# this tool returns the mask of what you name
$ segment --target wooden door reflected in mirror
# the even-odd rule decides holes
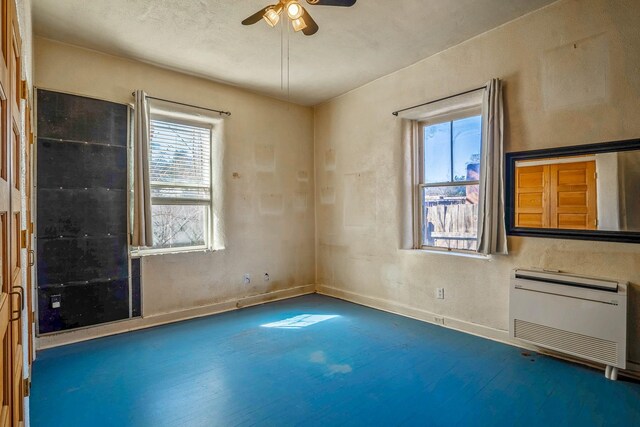
[[[564,159],[545,159],[538,161],[522,161],[516,163],[516,176],[515,219],[517,227],[552,228],[587,230],[595,230],[598,226],[598,194],[595,156],[586,157],[575,157]]]
[[[507,227],[510,235],[526,235],[544,237],[563,237],[580,239],[640,242],[640,160],[640,140],[625,141],[506,154],[507,174],[506,178],[507,194]]]

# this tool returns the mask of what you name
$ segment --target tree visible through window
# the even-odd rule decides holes
[[[211,208],[211,127],[189,124],[168,119],[158,116],[152,116],[150,130],[151,161],[150,168],[152,207],[152,222],[154,238],[154,249],[175,248],[207,247],[209,243]]]
[[[421,217],[421,246],[474,251],[477,247],[477,235],[482,117],[479,115],[435,124],[425,124],[421,127],[423,143],[422,147],[423,159],[421,181],[419,186]]]

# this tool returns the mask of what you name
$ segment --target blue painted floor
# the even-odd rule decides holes
[[[32,427],[99,426],[227,426],[274,425],[337,426],[346,425],[383,426],[406,425],[429,426],[471,425],[584,426],[640,426],[640,384],[625,381],[611,382],[601,372],[546,357],[459,332],[318,295],[311,295],[233,312],[42,351],[34,365],[31,404]]]

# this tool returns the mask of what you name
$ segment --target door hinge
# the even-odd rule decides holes
[[[27,100],[28,96],[28,89],[27,82],[26,80],[22,80],[21,83],[21,99]]]
[[[599,225],[599,222],[597,218],[594,222],[596,227]]]
[[[31,383],[30,378],[27,378],[23,380],[24,393],[24,397],[28,397],[30,394],[30,389]]]
[[[27,248],[27,230],[21,230],[21,248]]]

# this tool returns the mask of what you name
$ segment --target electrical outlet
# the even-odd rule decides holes
[[[437,288],[436,291],[436,298],[439,299],[445,299],[445,292],[444,288]]]
[[[243,283],[246,284],[250,284],[251,280],[251,278],[250,274],[246,273],[248,274],[244,274],[243,279]]]
[[[270,277],[268,273],[265,273],[264,276],[264,281],[266,282],[270,281]]]
[[[57,309],[61,307],[61,295],[53,295],[50,298],[51,309]]]
[[[434,321],[435,323],[440,325],[444,325],[445,321],[446,320],[442,317],[434,317]]]

